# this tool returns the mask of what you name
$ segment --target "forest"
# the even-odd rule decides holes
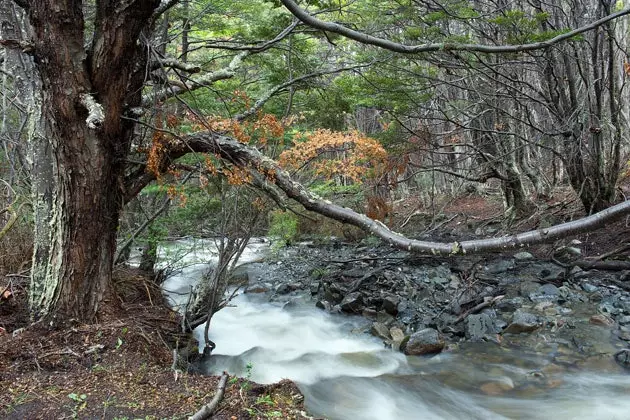
[[[439,350],[458,340],[493,342],[500,336],[531,332],[557,319],[563,308],[540,307],[540,295],[553,295],[553,303],[582,299],[559,290],[574,284],[592,305],[586,323],[608,326],[618,342],[605,351],[624,369],[630,368],[630,283],[630,200],[630,144],[628,137],[630,106],[629,9],[622,0],[479,1],[439,0],[380,1],[366,0],[122,0],[0,0],[0,110],[0,352],[1,382],[15,390],[2,413],[12,419],[60,407],[52,416],[98,416],[81,384],[97,380],[79,369],[124,350],[129,361],[151,366],[143,377],[170,378],[164,392],[178,396],[179,377],[221,345],[211,340],[214,319],[242,289],[294,296],[308,289],[325,311],[359,314],[373,322],[372,334],[409,356],[437,351],[412,351],[419,333],[435,335]],[[249,367],[246,379],[190,375],[191,384],[208,389],[183,403],[166,398],[143,411],[117,409],[101,417],[150,416],[210,416],[221,403],[224,418],[306,417],[302,400],[286,403],[288,394],[308,392],[290,382],[261,389],[279,406],[265,411],[251,388]],[[217,263],[196,279],[179,308],[168,308],[162,288],[178,269],[165,258],[166,244],[192,239],[213,241]],[[237,285],[239,260],[258,237],[270,242],[270,262],[303,267],[275,283],[273,264],[265,265],[270,281]],[[434,306],[418,299],[418,287],[409,287],[418,264],[447,266],[452,289],[429,281]],[[31,391],[41,371],[72,371],[75,389],[54,395]],[[506,326],[479,317],[515,298],[509,293],[519,293],[541,312],[537,321],[519,319],[522,303],[506,312]],[[504,270],[489,278],[498,258],[512,258],[517,284],[503,283]],[[488,396],[513,390],[486,383],[480,387]],[[112,387],[122,366],[116,365],[102,382]],[[306,241],[323,254],[294,250]],[[203,344],[192,339],[194,330],[203,325]],[[530,282],[527,269],[543,273]],[[17,374],[28,365],[29,380]],[[414,308],[408,320],[402,317],[408,306]],[[239,407],[226,408],[230,401],[240,400]],[[147,350],[158,356],[145,362]],[[301,261],[292,252],[311,256]],[[380,313],[395,317],[384,323]]]

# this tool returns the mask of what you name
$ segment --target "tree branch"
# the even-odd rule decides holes
[[[228,162],[247,169],[256,168],[264,174],[272,174],[271,179],[287,196],[301,204],[307,209],[341,222],[353,225],[380,238],[396,248],[418,253],[428,253],[436,255],[451,255],[497,251],[556,240],[567,236],[594,230],[610,222],[630,213],[630,200],[624,202],[587,217],[551,227],[503,237],[449,243],[414,240],[392,231],[385,225],[353,210],[334,204],[311,193],[302,185],[292,180],[289,174],[274,161],[253,148],[228,137],[212,132],[200,132],[186,137],[173,143],[172,157],[176,158],[192,151],[212,153],[219,155]]]
[[[351,29],[339,24],[320,20],[299,7],[294,0],[281,0],[284,6],[295,16],[306,24],[320,30],[335,33],[364,44],[373,45],[388,50],[405,54],[416,54],[425,52],[444,51],[473,51],[485,53],[510,53],[537,50],[546,48],[598,27],[608,22],[630,13],[630,7],[602,18],[589,24],[554,37],[549,40],[526,44],[497,46],[493,45],[446,43],[438,43],[415,45],[407,45],[376,37]]]

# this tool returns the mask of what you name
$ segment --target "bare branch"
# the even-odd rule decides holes
[[[231,45],[227,43],[230,41],[219,41],[206,43],[206,46],[212,48],[236,51],[248,51],[256,53],[265,51],[289,35],[301,21],[295,20],[294,22],[282,31],[273,39],[258,43],[254,45]]]
[[[172,58],[161,58],[152,63],[152,69],[154,70],[162,68],[172,68],[187,72],[188,73],[199,73],[201,70],[200,66],[188,63],[182,62]]]
[[[329,74],[334,74],[371,66],[373,63],[364,64],[353,66],[337,68],[337,69],[324,70],[303,75],[276,86],[269,90],[256,101],[253,106],[244,112],[235,116],[234,119],[237,121],[242,121],[253,115],[270,99],[275,95],[298,83],[302,82],[309,79]]]
[[[528,44],[498,46],[494,45],[447,43],[438,43],[415,45],[407,45],[376,37],[351,29],[339,24],[320,20],[299,7],[294,0],[280,0],[290,12],[304,23],[320,30],[336,33],[364,44],[373,45],[388,50],[405,54],[416,54],[425,52],[446,51],[473,51],[485,53],[511,53],[544,49],[583,33],[594,29],[608,22],[630,13],[630,7],[602,18],[589,24],[570,31],[547,40]]]

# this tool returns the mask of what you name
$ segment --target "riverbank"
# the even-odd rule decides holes
[[[105,302],[111,310],[103,314],[96,324],[77,323],[65,329],[51,329],[41,324],[27,325],[25,284],[17,279],[12,283],[11,292],[0,304],[0,323],[4,330],[0,336],[0,389],[4,390],[0,404],[0,416],[4,419],[35,419],[88,418],[119,419],[133,418],[154,419],[168,418],[177,419],[189,418],[217,394],[219,377],[184,373],[174,368],[171,348],[178,339],[179,317],[164,305],[160,290],[138,271],[125,269],[117,273],[118,302]],[[272,385],[258,385],[246,379],[229,377],[220,405],[213,419],[247,419],[272,417],[299,419],[308,418],[304,413],[303,398],[296,386],[288,380]]]
[[[622,369],[630,367],[628,344],[630,340],[630,280],[628,250],[624,243],[630,235],[630,230],[623,221],[594,233],[566,239],[557,243],[507,253],[448,258],[414,255],[376,243],[350,244],[334,239],[324,243],[304,242],[280,251],[273,260],[251,264],[240,276],[246,276],[249,284],[245,292],[265,294],[271,301],[286,302],[305,295],[311,296],[315,305],[327,312],[361,315],[366,320],[364,331],[381,338],[385,345],[410,355],[434,354],[456,349],[459,344],[469,342],[492,342],[498,345],[526,348],[553,354],[571,365],[588,364],[591,359],[607,358]]]

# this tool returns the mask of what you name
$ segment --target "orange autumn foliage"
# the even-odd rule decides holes
[[[324,129],[320,129],[295,139],[293,147],[281,153],[279,163],[282,167],[295,169],[310,165],[315,174],[329,178],[340,175],[347,177],[360,184],[366,176],[376,177],[385,168],[387,161],[387,153],[380,143],[374,139],[364,136],[356,131],[344,133]]]

